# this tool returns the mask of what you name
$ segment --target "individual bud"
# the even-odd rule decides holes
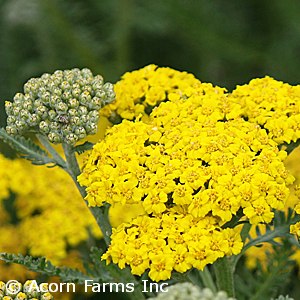
[[[95,90],[102,89],[103,85],[103,81],[104,81],[102,76],[100,75],[96,75],[93,80],[92,83],[92,88]]]
[[[76,98],[78,98],[82,92],[80,88],[74,88],[72,91],[72,96]]]
[[[66,90],[67,91],[64,91],[61,97],[64,101],[66,101],[72,97],[72,96],[71,92]]]
[[[77,126],[82,124],[82,119],[80,117],[76,116],[75,116],[70,119],[70,123]]]
[[[101,99],[97,97],[93,97],[88,105],[90,109],[99,110],[102,106],[103,102],[102,99]]]
[[[41,119],[39,115],[35,114],[30,114],[28,118],[28,122],[27,122],[30,126],[34,127],[37,126]]]
[[[104,90],[102,89],[98,89],[100,90],[96,90],[95,96],[99,98],[103,101],[105,97],[106,94]]]
[[[34,109],[38,109],[37,108],[44,105],[43,101],[40,99],[38,99],[34,101],[33,104]]]
[[[86,68],[84,68],[81,70],[81,74],[82,74],[84,78],[89,78],[93,77],[93,75],[90,69]]]
[[[80,118],[80,124],[86,124],[87,123],[89,119],[87,115],[81,115]]]
[[[37,107],[36,110],[36,114],[42,119],[46,119],[48,114],[48,110],[46,106],[42,105],[41,105]]]
[[[8,116],[7,119],[7,124],[14,124],[16,122],[16,118],[13,116]]]
[[[70,82],[66,81],[63,81],[61,84],[61,88],[64,92],[64,90],[69,90],[71,87]]]
[[[29,116],[31,115],[29,111],[23,109],[21,110],[20,111],[19,116],[21,119],[25,121],[28,120]]]
[[[58,88],[55,86],[52,90],[52,95],[53,93],[52,98],[54,96],[61,97],[62,93],[62,90]]]
[[[24,101],[22,104],[23,108],[29,111],[30,112],[32,112],[33,108],[33,106],[32,101],[28,100]]]
[[[79,100],[82,105],[88,105],[91,100],[91,96],[89,92],[86,89],[84,92],[83,91],[79,97]]]
[[[50,121],[52,121],[56,120],[57,116],[57,113],[53,110],[49,110],[48,113],[48,117]]]
[[[97,126],[96,124],[92,122],[88,122],[84,127],[85,127],[87,133],[90,134],[96,134],[97,130]]]
[[[22,104],[22,103],[24,100],[24,95],[21,93],[17,93],[14,97],[13,99],[15,104]]]
[[[72,126],[70,125],[64,125],[61,129],[61,133],[63,137],[67,136],[68,134],[73,133]]]
[[[80,127],[76,127],[75,132],[75,134],[79,137],[77,138],[82,139],[86,137],[86,132],[84,128],[85,127],[78,126]]]
[[[67,135],[66,138],[66,143],[73,145],[79,140],[78,136],[75,134],[71,133]]]
[[[16,120],[15,124],[18,130],[19,131],[23,131],[26,127],[27,129],[27,125],[25,121],[20,119],[18,120]]]
[[[40,98],[40,101],[42,101],[41,105],[42,104],[49,104],[51,99],[51,95],[49,91],[47,91],[43,93]]]
[[[8,115],[14,114],[13,113],[13,103],[8,101],[5,101],[5,110],[7,114]]]
[[[79,106],[78,109],[78,114],[81,115],[87,115],[88,111],[87,107],[83,106]]]
[[[77,108],[79,105],[79,101],[75,98],[71,98],[73,99],[69,99],[68,103],[68,107],[71,108]]]
[[[92,87],[89,82],[85,82],[87,83],[83,86],[82,85],[82,90],[87,92],[91,94],[93,90]]]
[[[77,114],[78,114],[76,109],[71,108],[71,109],[68,110],[68,114],[71,118],[75,116],[77,116]]]
[[[69,121],[69,116],[66,114],[59,114],[61,115],[57,115],[56,120],[58,123],[63,124],[69,124],[70,120]]]
[[[48,134],[50,131],[49,123],[46,121],[41,121],[39,124],[39,128],[41,132],[41,133],[46,134]]]
[[[99,112],[97,110],[93,110],[88,113],[88,117],[89,121],[98,122],[99,118]]]
[[[57,131],[58,132],[61,126],[60,125],[58,122],[54,121],[55,122],[50,122],[49,127],[51,132],[52,131]]]
[[[13,109],[13,113],[15,116],[19,116],[19,114],[22,108],[19,106],[15,106],[14,104]]]
[[[55,76],[59,78],[63,78],[64,74],[65,73],[61,70],[56,70],[54,73]]]
[[[60,143],[62,142],[62,138],[61,137],[58,133],[52,132],[50,132],[47,136],[50,142],[55,143]]]
[[[58,113],[62,113],[62,114],[67,112],[68,108],[68,105],[66,103],[62,102],[58,102],[55,107],[56,112]]]
[[[4,296],[2,300],[12,300],[14,299],[10,296]]]

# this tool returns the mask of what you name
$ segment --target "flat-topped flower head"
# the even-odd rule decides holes
[[[288,186],[293,181],[293,177],[287,175],[283,161],[286,156],[286,152],[278,150],[276,142],[267,137],[267,132],[255,124],[239,119],[226,121],[226,116],[217,108],[208,116],[203,114],[202,99],[191,95],[189,99],[163,103],[153,111],[147,124],[141,121],[131,122],[126,120],[110,129],[105,139],[95,145],[82,173],[79,177],[79,182],[87,187],[87,200],[91,206],[101,206],[105,202],[115,205],[117,203],[141,203],[148,214],[159,216],[167,209],[175,206],[182,208],[196,218],[201,218],[211,215],[219,219],[220,223],[227,223],[241,208],[252,224],[272,222],[274,209],[282,209],[289,194]]]
[[[121,80],[116,83],[114,87],[116,94],[116,98],[114,102],[102,109],[100,113],[105,116],[110,118],[113,123],[119,123],[122,119],[133,120],[137,118],[140,114],[145,117],[149,115],[154,107],[165,101],[174,101],[181,98],[185,99],[195,92],[202,94],[215,93],[224,93],[225,89],[216,87],[209,83],[203,83],[196,79],[193,74],[182,71],[178,71],[168,67],[159,67],[153,64],[152,64],[137,70],[125,73],[122,77]]]
[[[114,126],[109,130],[104,140],[95,145],[85,164],[83,172],[78,178],[80,183],[87,187],[87,200],[91,206],[102,206],[105,202],[112,205],[142,203],[146,215],[120,226],[113,232],[111,245],[102,258],[117,264],[122,268],[129,265],[133,274],[139,275],[148,270],[150,279],[157,281],[169,279],[173,270],[182,273],[193,267],[201,270],[207,265],[226,255],[237,255],[243,247],[239,233],[232,228],[224,228],[225,224],[237,216],[247,218],[251,224],[270,223],[273,219],[275,210],[283,209],[285,201],[290,193],[288,187],[293,181],[293,177],[287,173],[283,162],[287,152],[278,150],[277,143],[268,136],[266,131],[256,124],[248,122],[238,117],[240,110],[239,105],[234,105],[228,110],[223,110],[228,98],[222,93],[207,95],[193,93],[189,98],[165,102],[154,108],[147,122],[123,120],[121,124]],[[202,250],[201,245],[206,245]]]
[[[24,88],[24,93],[17,93],[14,97],[13,102],[6,101],[5,106],[8,117],[6,131],[10,134],[16,135],[21,135],[27,132],[31,132],[40,133],[47,136],[50,142],[55,143],[60,143],[64,142],[73,145],[79,140],[84,138],[88,135],[96,133],[99,116],[99,109],[113,101],[115,97],[112,83],[104,83],[102,76],[98,75],[94,76],[90,70],[86,68],[81,70],[76,68],[71,70],[55,71],[53,75],[47,73],[38,78],[32,78],[25,83]]]

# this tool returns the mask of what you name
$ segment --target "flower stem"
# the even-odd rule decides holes
[[[36,136],[41,144],[45,147],[47,151],[51,154],[57,165],[66,170],[66,163],[65,161],[59,154],[52,146],[49,141],[46,137],[40,134],[36,134]]]
[[[234,283],[233,276],[233,271],[232,264],[230,258],[225,256],[225,257],[218,259],[213,265],[216,276],[218,290],[221,290],[226,292],[229,297],[235,297]]]
[[[82,197],[85,198],[87,194],[85,188],[78,183],[77,178],[80,174],[80,169],[73,149],[70,145],[63,143],[63,147],[66,159],[67,167],[66,171],[69,173],[77,187]],[[107,246],[110,244],[110,237],[112,232],[112,228],[109,221],[108,215],[108,211],[107,207],[103,206],[104,207],[89,207],[89,208],[95,219],[103,234],[104,239]]]
[[[213,280],[210,272],[207,266],[202,270],[204,271],[199,271],[199,273],[205,287],[209,288],[213,293],[216,293],[217,291],[217,289]]]

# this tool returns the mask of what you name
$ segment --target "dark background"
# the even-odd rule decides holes
[[[93,72],[102,74],[107,81],[116,82],[124,72],[139,68],[152,63],[194,73],[202,81],[208,81],[232,89],[238,84],[246,83],[252,78],[268,75],[293,84],[299,83],[300,65],[300,1],[286,0],[265,1],[261,0],[244,1],[204,0],[165,0],[161,1],[127,0],[1,0],[0,5],[0,72],[1,126],[5,123],[3,108],[4,100],[10,100],[16,92],[21,91],[24,83],[31,77],[36,77],[46,72],[75,67],[90,67]]]

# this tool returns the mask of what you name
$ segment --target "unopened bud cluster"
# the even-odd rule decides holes
[[[48,290],[47,285],[46,283],[42,284],[44,285],[42,289],[42,290],[47,292],[42,292],[40,291],[32,285],[32,281],[28,280],[23,285],[19,282],[15,281],[6,283],[2,281],[0,281],[0,300],[52,300],[54,299],[53,295],[49,292],[46,290]]]
[[[6,112],[8,116],[6,130],[9,134],[16,135],[21,135],[26,132],[33,132],[40,133],[47,136],[50,142],[55,143],[60,143],[65,142],[73,145],[79,140],[84,138],[88,135],[96,133],[99,116],[99,109],[105,105],[111,103],[115,97],[112,83],[104,83],[103,77],[99,75],[94,76],[88,68],[80,69],[75,68],[71,70],[55,71],[53,75],[47,73],[38,78],[31,78],[24,86],[24,93],[17,93],[14,97],[13,102],[6,101],[5,106]]]
[[[216,294],[212,292],[209,288],[200,289],[200,288],[190,283],[180,283],[173,285],[168,288],[168,292],[162,292],[158,294],[155,298],[151,298],[147,300],[187,300],[185,299],[194,300],[236,300],[236,299],[229,297],[228,297],[226,293],[222,291],[217,292]]]

